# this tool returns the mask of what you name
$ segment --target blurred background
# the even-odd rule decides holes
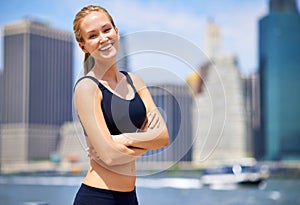
[[[300,57],[300,29],[299,0],[245,0],[207,1],[159,0],[102,1],[12,0],[0,3],[0,25],[1,29],[0,50],[0,124],[0,202],[5,205],[26,204],[71,204],[75,194],[88,167],[88,162],[82,130],[74,112],[72,99],[74,83],[82,74],[83,54],[75,40],[72,29],[73,18],[82,7],[92,4],[104,6],[112,16],[121,34],[118,62],[118,69],[138,73],[145,81],[156,103],[166,120],[170,136],[170,146],[149,152],[137,160],[138,177],[137,184],[140,204],[216,204],[221,200],[226,204],[300,204],[300,199],[297,192],[300,188],[300,91]]]

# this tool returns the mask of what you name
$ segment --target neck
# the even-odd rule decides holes
[[[100,63],[95,62],[95,67],[93,69],[94,76],[99,79],[110,82],[118,82],[118,75],[116,63],[109,63],[111,64],[101,62],[101,66]]]

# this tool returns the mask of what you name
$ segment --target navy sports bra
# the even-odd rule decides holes
[[[102,98],[101,105],[106,124],[110,132],[110,134],[115,135],[123,133],[127,133],[134,132],[141,127],[144,122],[146,118],[146,109],[144,104],[142,100],[138,94],[134,86],[131,78],[127,72],[121,71],[126,77],[127,81],[133,89],[135,93],[134,98],[130,100],[124,99],[118,96],[113,93],[102,84],[95,78],[91,76],[85,76],[79,79],[76,84],[81,80],[85,78],[88,78],[94,81],[98,86],[102,93]]]

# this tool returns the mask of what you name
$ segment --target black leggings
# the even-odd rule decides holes
[[[74,201],[73,205],[138,205],[138,203],[135,188],[133,191],[129,192],[125,192],[115,191],[97,188],[82,184],[77,193]]]

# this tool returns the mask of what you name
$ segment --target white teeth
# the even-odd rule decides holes
[[[111,46],[112,48],[112,44],[110,43],[106,45],[105,46],[100,48],[99,50],[102,51],[109,49]]]

